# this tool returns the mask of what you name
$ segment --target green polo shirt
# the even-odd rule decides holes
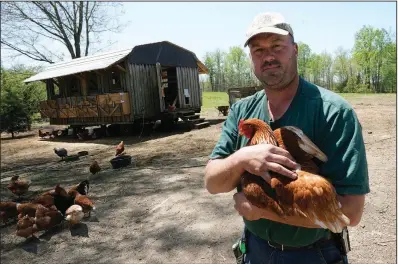
[[[308,82],[300,77],[298,90],[288,109],[282,117],[275,121],[271,120],[268,110],[266,94],[263,90],[258,92],[235,103],[231,106],[229,114],[224,124],[219,140],[210,156],[211,159],[224,158],[247,144],[248,139],[238,135],[238,123],[240,119],[259,118],[270,124],[273,129],[288,125],[299,127],[327,156],[329,160],[325,163],[320,163],[320,175],[330,179],[335,187],[338,194],[365,194],[370,192],[368,174],[367,162],[361,126],[356,114],[350,104],[337,94]],[[288,246],[304,246],[312,243],[326,235],[329,231],[325,229],[317,229],[292,226],[264,219],[253,221],[244,220],[245,224],[249,230],[260,238]],[[241,190],[239,185],[237,191]]]

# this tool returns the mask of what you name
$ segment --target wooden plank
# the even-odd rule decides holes
[[[127,72],[125,68],[117,64],[118,65],[115,65],[118,69],[124,72]]]
[[[117,104],[114,109],[110,112],[109,116],[113,116],[111,115],[115,114],[116,110],[118,110],[119,109],[120,111],[120,104]]]
[[[40,113],[42,118],[50,118],[50,116],[47,111],[48,110],[39,110]]]
[[[83,96],[87,96],[88,92],[87,78],[87,74],[86,73],[82,73],[81,80],[80,78],[81,82],[81,93]]]
[[[180,108],[185,108],[185,103],[182,99],[183,91],[183,82],[182,84],[183,78],[181,70],[181,67],[177,67],[176,70],[177,77],[177,81],[178,99],[180,104]]]
[[[205,121],[201,123],[197,123],[193,125],[196,129],[199,129],[204,128],[210,126],[210,123],[207,121]]]
[[[67,109],[65,108],[61,108],[60,107],[59,112],[58,118],[68,118],[68,116]]]
[[[84,78],[81,74],[77,73],[72,75],[75,76],[78,78],[82,81],[83,81],[83,77]]]
[[[120,102],[122,106],[122,113],[125,115],[127,115],[131,113],[131,111],[129,95],[128,93],[120,93],[121,97],[121,101]]]
[[[67,113],[68,117],[68,118],[77,117],[77,113],[76,108],[68,108],[70,109],[65,109]]]
[[[161,80],[162,76],[162,72],[160,63],[156,63],[156,64],[157,82],[159,94],[159,102],[160,110],[162,113],[165,109],[165,106],[163,101],[162,90],[162,84]]]

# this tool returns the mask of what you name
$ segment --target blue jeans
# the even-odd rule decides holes
[[[336,246],[333,241],[326,241],[318,246],[309,249],[293,250],[280,250],[269,245],[268,242],[247,231],[246,245],[246,254],[244,257],[244,263],[247,264],[331,264],[338,263],[349,264],[346,256],[342,257],[339,250]]]

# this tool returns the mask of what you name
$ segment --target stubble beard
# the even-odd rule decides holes
[[[264,88],[267,89],[277,91],[281,91],[285,89],[289,86],[289,84],[293,82],[298,74],[296,68],[294,67],[294,63],[296,63],[293,58],[292,65],[288,69],[279,71],[274,73],[270,73],[260,72],[259,74],[255,73],[255,75],[259,81],[263,84]]]

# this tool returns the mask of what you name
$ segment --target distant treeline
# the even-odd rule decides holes
[[[346,50],[340,47],[332,54],[325,51],[320,54],[314,53],[308,45],[302,42],[298,43],[299,49],[298,66],[299,70],[299,74],[308,80],[320,86],[337,92],[358,93],[396,93],[397,84],[396,59],[396,51],[395,32],[391,33],[384,29],[378,29],[371,26],[363,26],[355,35],[355,42],[354,47],[350,50]],[[208,78],[201,78],[201,84],[204,90],[209,91],[225,91],[229,88],[234,87],[257,85],[259,84],[251,69],[249,57],[241,47],[231,47],[227,53],[218,49],[213,52],[208,52],[204,57],[204,62],[209,70]]]

